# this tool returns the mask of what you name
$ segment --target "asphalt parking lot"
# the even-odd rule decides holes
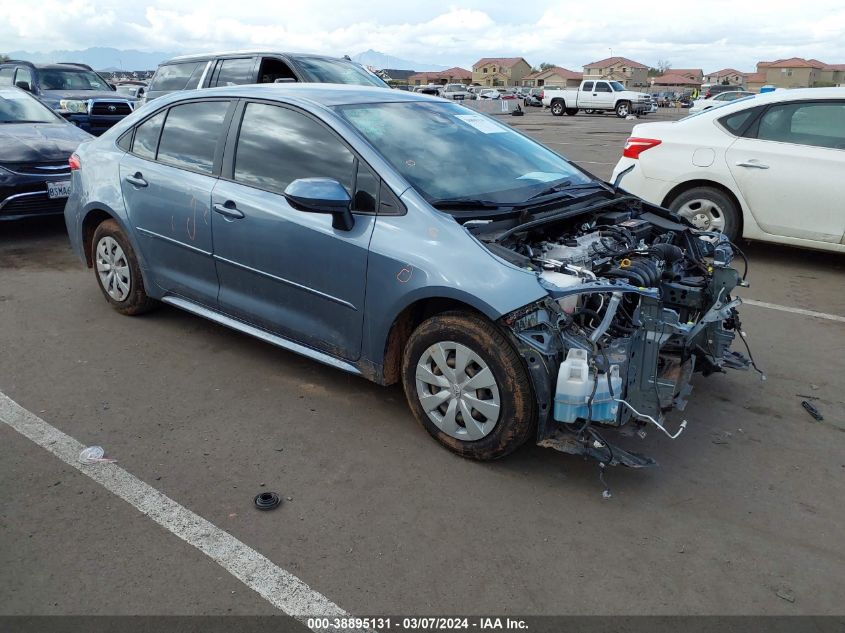
[[[596,464],[531,445],[495,464],[468,462],[439,447],[411,417],[399,387],[383,388],[166,306],[138,319],[119,316],[103,300],[92,276],[70,253],[62,219],[0,225],[0,392],[84,445],[101,445],[125,470],[265,556],[349,612],[359,614],[841,614],[843,610],[845,495],[845,398],[842,379],[845,322],[754,304],[740,311],[756,360],[769,376],[765,383],[753,372],[694,378],[695,392],[685,413],[690,428],[675,441],[651,432],[638,449],[658,459],[658,469],[609,471],[612,498],[604,501]],[[5,424],[0,428],[0,614],[270,614],[276,608],[205,555]],[[739,294],[757,302],[845,317],[845,257],[758,243],[747,246],[750,287]],[[532,109],[525,117],[503,119],[606,179],[634,122],[607,115],[559,117]],[[254,494],[275,490],[286,500],[278,510],[261,514],[251,505]],[[801,406],[801,400],[813,401],[825,418],[817,423]]]

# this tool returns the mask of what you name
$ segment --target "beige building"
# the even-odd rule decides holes
[[[471,81],[472,77],[472,73],[468,70],[458,67],[454,67],[443,71],[435,71],[415,73],[408,77],[408,83],[417,86],[421,85],[438,84],[462,83],[468,85]]]
[[[585,65],[583,77],[584,80],[606,79],[620,82],[627,88],[636,90],[648,87],[648,67],[642,64],[623,57],[615,56]]]
[[[661,76],[650,79],[651,89],[652,93],[668,92],[679,93],[691,93],[700,89],[702,82],[698,79],[694,79],[687,75],[681,74],[677,74],[676,71],[670,71]]]
[[[483,58],[474,64],[472,68],[472,84],[495,87],[502,86],[520,86],[523,78],[531,72],[531,67],[522,57],[517,58]]]
[[[726,68],[721,70],[715,71],[704,76],[703,83],[714,84],[725,84],[734,86],[745,87],[747,73],[742,72],[732,68]]]
[[[825,87],[841,85],[845,85],[845,64],[827,64],[815,59],[806,59],[797,57],[769,62],[758,62],[756,78],[766,77],[762,85],[772,85],[779,88]]]
[[[524,87],[536,87],[553,86],[563,88],[575,88],[579,87],[582,80],[582,74],[558,66],[554,66],[545,70],[531,73],[523,77],[521,85]]]

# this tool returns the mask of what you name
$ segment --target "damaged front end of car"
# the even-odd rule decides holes
[[[610,430],[643,437],[649,425],[675,439],[687,425],[667,422],[667,413],[685,408],[695,371],[707,375],[729,369],[747,369],[754,361],[730,349],[737,333],[744,337],[737,310],[741,300],[730,293],[745,281],[731,265],[737,249],[722,234],[697,231],[664,210],[628,196],[614,196],[608,200],[565,211],[524,217],[509,224],[493,222],[467,228],[493,252],[516,266],[536,272],[549,297],[504,316],[500,322],[528,366],[538,403],[538,445],[595,458],[603,465],[620,464],[631,467],[654,465],[654,460],[609,442]]]

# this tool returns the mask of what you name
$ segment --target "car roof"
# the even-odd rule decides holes
[[[316,54],[261,50],[237,50],[235,51],[225,51],[211,52],[178,56],[171,58],[159,64],[160,66],[172,63],[176,63],[207,60],[219,57],[240,56],[271,55],[279,55],[288,57],[309,58],[318,58],[322,59],[350,61],[342,58],[335,57]]]
[[[432,102],[442,104],[450,102],[424,94],[378,87],[322,83],[281,83],[279,84],[259,84],[219,87],[187,92],[178,91],[157,99],[151,103],[168,103],[188,99],[199,100],[214,96],[292,101],[327,107],[369,103],[408,102]]]
[[[675,122],[704,121],[717,118],[752,107],[783,102],[803,101],[845,100],[845,87],[832,87],[830,88],[817,88],[783,89],[761,94],[755,94],[732,101],[692,114]]]

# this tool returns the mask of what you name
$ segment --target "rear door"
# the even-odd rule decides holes
[[[211,192],[217,179],[224,141],[223,132],[233,104],[228,100],[207,100],[175,105],[148,118],[135,129],[130,152],[124,155],[120,164],[121,187],[130,222],[138,236],[139,246],[154,283],[166,292],[182,296],[212,307],[216,305],[218,286],[216,271],[212,257]]]
[[[801,101],[776,104],[768,107],[745,137],[734,142],[726,154],[729,168],[756,221],[764,231],[774,235],[838,243],[845,232],[845,114],[845,101]]]
[[[591,81],[583,82],[583,83],[577,91],[577,107],[583,109],[591,109],[594,102],[593,90],[595,84]]]
[[[360,356],[368,247],[374,224],[380,180],[326,124],[297,109],[273,103],[251,102],[244,104],[235,117],[226,150],[227,162],[212,195],[214,254],[220,284],[219,305],[222,311],[266,330],[351,361]],[[330,177],[342,182],[354,200],[355,225],[350,232],[332,228],[332,216],[294,210],[282,193],[292,180],[307,177]]]

